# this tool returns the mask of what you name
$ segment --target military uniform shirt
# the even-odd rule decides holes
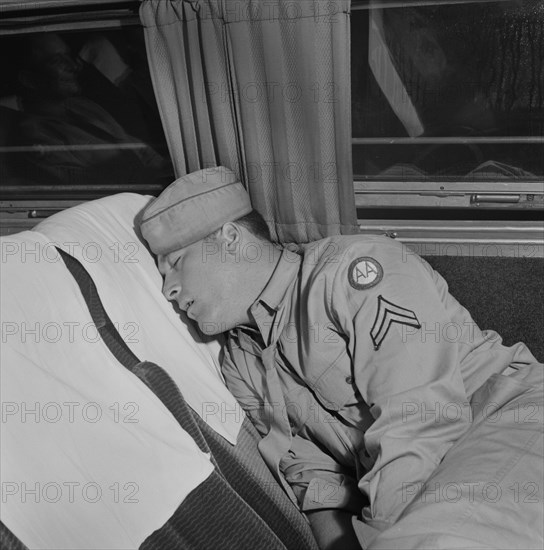
[[[271,469],[282,474],[296,496],[303,511],[336,507],[358,513],[369,526],[382,530],[395,522],[410,501],[404,488],[409,484],[424,483],[452,445],[471,425],[470,396],[493,374],[537,361],[522,343],[506,348],[495,331],[480,331],[467,311],[448,292],[447,282],[425,262],[396,241],[383,237],[330,237],[301,247],[296,254],[285,249],[269,282],[250,310],[258,328],[238,327],[230,332],[222,369],[228,386],[263,436],[278,430],[279,444],[267,447],[263,455]]]

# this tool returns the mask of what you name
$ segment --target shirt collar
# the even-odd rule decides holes
[[[301,256],[298,254],[287,249],[284,249],[269,281],[259,297],[255,303],[256,304],[260,302],[267,306],[271,310],[276,311],[286,295],[288,289],[297,276],[301,262]]]
[[[258,298],[251,307],[251,312],[258,326],[265,343],[270,343],[270,335],[276,314],[295,280],[299,270],[301,262],[301,256],[298,254],[287,249],[284,249],[271,277],[266,286]],[[280,332],[282,327],[277,327]]]

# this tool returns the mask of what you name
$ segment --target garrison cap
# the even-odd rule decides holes
[[[252,208],[249,195],[242,184],[230,169],[223,167],[214,167],[191,173],[179,178],[171,184],[154,200],[147,205],[140,218],[140,228],[142,235],[149,245],[153,253],[165,255],[199,241],[218,229],[226,222],[233,221],[251,212]]]

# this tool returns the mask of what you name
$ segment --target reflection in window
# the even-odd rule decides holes
[[[98,32],[58,33],[52,32],[21,35],[17,37],[1,37],[0,48],[12,53],[8,66],[1,67],[4,75],[0,96],[1,123],[0,140],[2,155],[0,168],[4,184],[15,185],[65,185],[75,186],[92,185],[148,185],[170,182],[173,173],[148,72],[142,30],[136,27]]]
[[[353,155],[354,169],[357,179],[415,181],[438,179],[477,181],[541,181],[544,174],[544,2],[540,1],[464,2],[426,2],[383,9],[365,9],[352,12],[352,106],[354,146]]]

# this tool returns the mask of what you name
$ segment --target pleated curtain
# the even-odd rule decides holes
[[[348,0],[142,0],[140,15],[144,27],[151,74],[174,166],[177,176],[200,169],[220,165],[233,169],[245,184],[254,206],[268,222],[273,238],[282,242],[308,242],[332,235],[357,233],[351,157],[350,29]]]

